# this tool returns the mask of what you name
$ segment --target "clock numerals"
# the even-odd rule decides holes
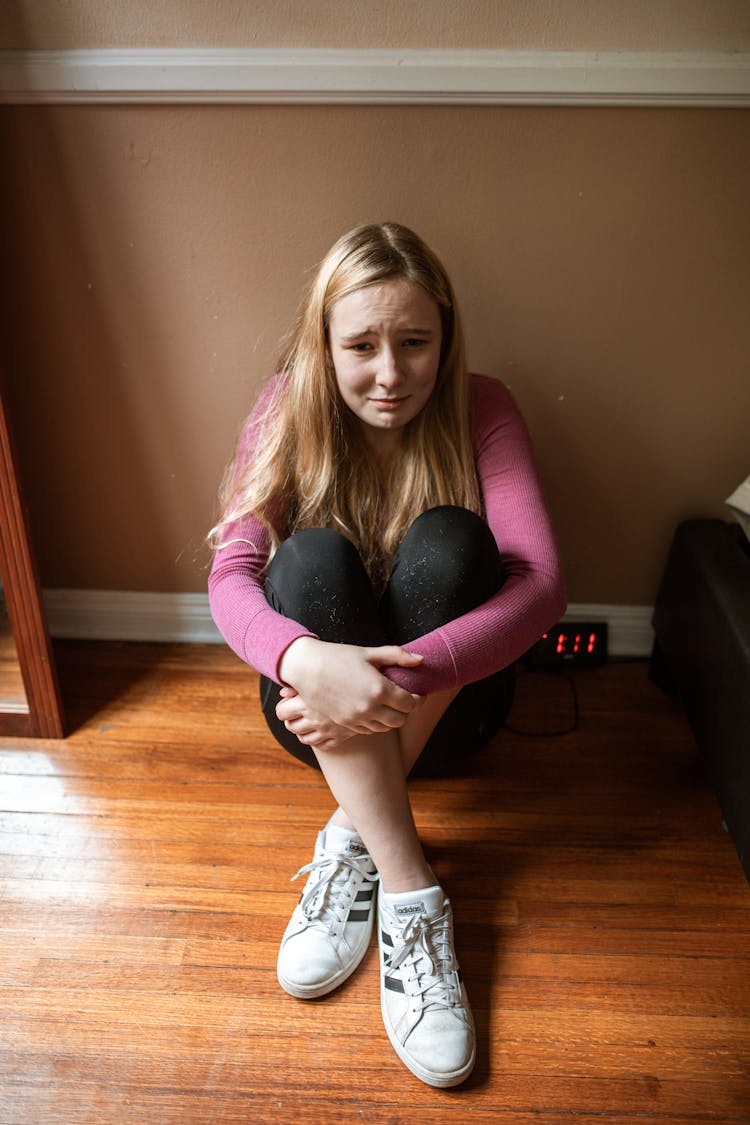
[[[525,663],[532,667],[546,668],[567,665],[584,665],[593,666],[605,663],[607,656],[607,623],[566,622],[545,633],[523,658]]]

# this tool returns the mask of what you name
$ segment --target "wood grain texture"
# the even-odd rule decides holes
[[[0,372],[0,567],[5,605],[12,629],[26,700],[13,699],[4,707],[0,704],[0,733],[59,738],[64,734],[63,715],[54,660],[18,471],[18,464],[9,420],[6,413],[2,372]]]
[[[9,620],[5,611],[4,593],[0,588],[0,713],[18,713],[23,714],[28,712],[23,680],[18,662],[16,647]]]
[[[132,1122],[225,1123],[526,1123],[749,1122],[750,1114],[750,892],[681,712],[648,681],[644,664],[618,664],[574,674],[582,708],[579,729],[561,738],[503,733],[453,779],[414,782],[413,805],[429,857],[454,902],[457,945],[477,1021],[480,1055],[475,1075],[458,1091],[432,1090],[415,1080],[392,1053],[380,1021],[376,948],[340,991],[309,1004],[283,994],[274,976],[277,945],[298,891],[288,880],[309,859],[315,834],[333,807],[322,778],[284,755],[268,736],[257,706],[257,677],[223,648],[75,643],[58,645],[60,673],[72,733],[67,740],[0,739],[0,1125],[119,1125]],[[531,675],[521,678],[511,723],[525,730],[566,725],[571,701],[566,681]]]

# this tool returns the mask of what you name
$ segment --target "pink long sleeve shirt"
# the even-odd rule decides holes
[[[535,467],[528,431],[510,394],[500,381],[481,375],[471,375],[472,438],[487,522],[495,538],[508,577],[496,595],[475,609],[422,636],[413,638],[404,647],[425,657],[418,668],[390,667],[384,671],[392,680],[410,692],[424,695],[465,685],[510,665],[559,619],[565,608],[565,590],[558,550]],[[315,635],[298,623],[275,612],[264,598],[264,575],[270,548],[269,535],[261,522],[250,515],[237,521],[224,531],[221,548],[216,552],[209,580],[209,600],[214,621],[231,649],[259,672],[280,683],[278,668],[283,653],[296,638]],[[273,379],[257,403],[241,438],[240,457],[243,463],[250,459],[273,384]]]

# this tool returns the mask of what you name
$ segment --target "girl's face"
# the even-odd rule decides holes
[[[339,299],[332,307],[329,319],[328,347],[342,399],[359,420],[366,438],[376,449],[387,450],[399,441],[401,429],[423,409],[435,386],[440,360],[442,334],[440,310],[434,299],[417,283],[402,279],[391,279],[353,292]]]

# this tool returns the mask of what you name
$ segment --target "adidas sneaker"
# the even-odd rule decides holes
[[[454,950],[451,905],[439,886],[415,892],[387,895],[381,891],[378,909],[381,970],[381,1009],[386,1030],[392,1045],[405,1065],[426,1084],[437,1087],[452,1087],[469,1077],[475,1062],[475,1033],[473,1020]]]
[[[355,833],[330,824],[318,837],[313,861],[299,870],[293,879],[307,873],[308,878],[282,939],[277,962],[277,976],[282,988],[293,996],[305,999],[318,997],[330,992],[350,976],[362,959],[369,945],[374,922],[378,874],[361,838]]]

